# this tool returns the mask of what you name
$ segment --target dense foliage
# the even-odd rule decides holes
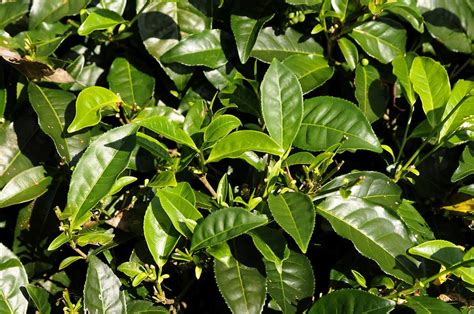
[[[195,312],[200,313],[255,313],[277,311],[319,313],[472,313],[474,292],[473,216],[474,212],[474,157],[473,8],[471,0],[222,0],[218,1],[102,0],[0,0],[0,282],[0,312],[135,313]]]

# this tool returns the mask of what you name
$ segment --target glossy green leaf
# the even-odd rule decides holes
[[[204,100],[197,100],[191,107],[188,111],[185,118],[183,125],[183,129],[187,134],[192,135],[199,132],[204,121],[206,117],[208,111],[206,103]]]
[[[458,192],[473,196],[474,196],[474,184],[469,184],[471,185],[464,186],[459,189]]]
[[[297,78],[291,70],[274,58],[264,77],[261,86],[261,104],[263,117],[268,131],[270,135],[280,146],[286,150],[290,147],[298,131],[301,124],[303,112],[303,96],[301,88]]]
[[[38,116],[38,121],[42,131],[52,138],[59,154],[66,162],[69,162],[86,148],[89,142],[89,133],[69,134],[66,133],[66,127],[67,113],[68,109],[75,97],[72,93],[57,89],[45,88],[30,82],[28,88],[29,99],[32,106]]]
[[[262,215],[253,214],[242,208],[231,207],[221,209],[212,213],[197,225],[194,231],[191,244],[191,250],[195,251],[203,248],[210,247],[236,237],[262,225],[266,224],[268,220],[266,216]]]
[[[124,295],[120,288],[121,284],[118,278],[111,269],[96,256],[90,256],[84,289],[84,310],[89,313],[122,313],[126,312],[126,305]]]
[[[210,254],[216,260],[220,262],[225,264],[227,267],[230,266],[230,258],[232,258],[232,253],[230,247],[225,241],[221,243],[211,247],[206,248],[206,252]]]
[[[449,314],[460,314],[461,312],[451,305],[439,299],[431,297],[424,296],[420,296],[412,297],[410,296],[406,298],[407,302],[404,305],[414,310],[416,314],[434,314],[438,313]]]
[[[4,74],[0,74],[0,122],[4,123],[4,114],[6,109],[7,99],[7,91],[4,80]],[[1,3],[0,5],[1,7]],[[0,19],[1,21],[1,17]]]
[[[424,20],[428,30],[432,36],[442,43],[452,51],[466,53],[472,53],[472,40],[474,33],[472,4],[467,0],[426,0],[415,2],[422,12]]]
[[[159,268],[163,266],[179,240],[180,236],[178,232],[174,228],[171,222],[160,203],[159,199],[155,197],[150,203],[145,214],[143,225],[145,239],[148,247],[153,257]]]
[[[37,166],[24,171],[12,178],[5,186],[2,190],[0,196],[0,208],[6,207],[32,200],[40,196],[46,192],[49,185],[51,184],[52,178],[48,176],[45,176],[45,169],[41,166]]]
[[[111,188],[108,194],[110,196],[115,194],[119,192],[126,186],[136,181],[137,181],[137,177],[129,176],[123,176],[119,178],[118,178]]]
[[[1,280],[0,289],[0,312],[5,313],[27,313],[28,302],[21,292],[20,287],[25,287],[28,283],[28,279],[27,274],[20,260],[7,247],[0,243],[0,276]]]
[[[145,105],[151,98],[154,94],[155,83],[155,79],[147,74],[139,70],[126,59],[120,57],[115,59],[110,68],[107,80],[112,91],[116,93],[128,104],[133,105],[135,104],[141,106]]]
[[[94,228],[92,229],[85,229],[81,230],[76,240],[77,245],[81,246],[92,245],[104,245],[110,243],[114,238],[113,228],[107,230],[100,228]]]
[[[342,37],[337,40],[338,45],[350,69],[353,70],[355,69],[359,61],[359,57],[358,50],[355,44],[347,38],[346,37]]]
[[[396,56],[404,53],[407,38],[406,36],[406,32],[402,25],[393,20],[385,18],[379,18],[379,19],[363,23],[363,24],[354,28],[350,34],[350,35],[362,48],[365,52],[382,63],[390,63]]]
[[[427,57],[416,57],[413,61],[410,72],[410,80],[413,84],[413,88],[420,97],[423,109],[431,126],[436,127],[441,122],[441,118],[443,114],[444,108],[449,98],[451,92],[448,74],[444,67],[439,62]]]
[[[350,4],[350,0],[331,0],[332,7],[341,21],[344,22],[347,15],[349,6]]]
[[[424,20],[422,15],[420,11],[415,4],[400,2],[395,2],[391,3],[387,3],[381,7],[381,9],[392,13],[396,15],[410,23],[413,28],[420,33],[423,33],[424,29]]]
[[[351,173],[339,176],[322,186],[318,192],[323,196],[320,197],[330,197],[340,195],[339,189],[343,188],[350,193],[350,196],[359,198],[389,208],[395,208],[400,204],[402,191],[398,185],[394,183],[391,179],[382,173],[371,171],[353,171]]]
[[[86,127],[93,126],[99,123],[101,119],[101,109],[108,107],[116,109],[121,102],[121,98],[109,90],[98,86],[93,86],[87,88],[80,92],[76,102],[76,111],[74,119],[67,129],[68,132],[73,133]]]
[[[255,58],[267,63],[271,63],[274,58],[275,58],[281,61],[294,54],[312,54],[323,55],[323,49],[317,42],[312,39],[302,39],[303,35],[299,33],[291,28],[287,28],[284,34],[276,35],[272,27],[267,27],[260,32],[250,55]]]
[[[155,303],[143,300],[129,300],[127,303],[127,314],[169,314],[169,312],[164,306],[156,305]]]
[[[412,107],[416,101],[416,96],[412,84],[410,80],[410,70],[414,59],[417,55],[412,52],[408,52],[405,56],[401,55],[397,56],[396,58],[392,60],[393,74],[397,77],[398,81],[407,100]]]
[[[205,130],[204,135],[204,141],[211,143],[217,141],[224,137],[237,127],[241,126],[240,120],[236,117],[232,115],[228,115],[224,114],[213,119],[210,123]]]
[[[104,30],[115,26],[125,22],[125,20],[117,13],[113,11],[106,9],[97,8],[89,14],[85,20],[80,26],[77,31],[79,35],[84,36],[88,35],[95,31],[100,30]]]
[[[283,164],[285,166],[304,165],[311,165],[315,159],[314,155],[308,152],[298,152],[291,155],[287,158],[285,160]]]
[[[474,174],[474,145],[467,145],[463,151],[462,155],[459,161],[459,165],[456,169],[451,178],[451,182],[456,182],[469,176],[473,174]]]
[[[138,25],[141,37],[148,52],[154,57],[158,59],[166,52],[178,43],[180,39],[185,38],[191,34],[199,33],[210,28],[210,19],[201,11],[186,0],[171,2],[154,1],[147,6],[139,17],[138,21]],[[146,1],[137,1],[137,12],[144,6]]]
[[[423,217],[416,209],[412,204],[413,203],[404,199],[399,206],[395,208],[397,213],[399,217],[405,224],[414,237],[416,243],[422,243],[422,242],[435,239],[435,237],[429,226]]]
[[[285,0],[285,2],[290,4],[297,5],[306,5],[310,6],[312,5],[316,5],[322,2],[324,0]]]
[[[322,85],[334,75],[334,68],[329,65],[326,58],[316,55],[293,55],[284,60],[283,64],[293,72],[296,76],[301,85],[304,94],[308,93],[318,87]]]
[[[367,292],[359,290],[348,290],[340,290],[332,292],[324,296],[313,305],[309,311],[309,314],[318,314],[349,313],[360,313],[383,314],[390,313],[395,307],[396,303],[391,300],[377,296]]]
[[[156,194],[158,197],[162,207],[168,216],[175,229],[180,233],[186,237],[190,239],[193,234],[193,230],[191,230],[186,223],[186,220],[196,221],[203,217],[201,214],[195,207],[191,202],[181,195],[177,193],[173,192],[169,189],[157,190]]]
[[[48,299],[49,295],[47,291],[43,288],[35,286],[31,284],[30,284],[26,286],[26,288],[27,292],[33,303],[35,308],[42,314],[47,314],[51,313],[51,306],[49,303]]]
[[[184,130],[180,128],[178,124],[170,120],[164,116],[152,116],[154,117],[147,118],[138,122],[139,125],[144,127],[171,140],[184,145],[188,146],[197,151],[198,150],[193,140]]]
[[[119,14],[120,15],[122,15],[125,9],[127,2],[127,0],[102,0],[98,3],[97,7],[110,10],[115,12]]]
[[[49,251],[53,251],[57,249],[63,245],[71,240],[71,238],[67,235],[64,233],[60,233],[50,244],[47,249]]]
[[[293,144],[300,148],[313,151],[323,151],[334,145],[342,142],[341,150],[351,150],[362,149],[377,152],[382,152],[382,148],[367,119],[361,111],[352,103],[343,99],[326,96],[307,99],[304,103],[304,111],[303,120],[298,134]]]
[[[275,155],[281,155],[284,153],[284,149],[280,147],[280,145],[267,135],[258,131],[245,130],[243,131],[236,131],[225,137],[214,146],[209,157],[208,158],[207,163],[218,161],[225,158],[237,158],[244,153],[250,151],[254,151],[272,154]]]
[[[454,132],[467,124],[474,123],[474,96],[469,93],[473,93],[474,87],[474,82],[460,79],[456,83],[447,102],[443,115],[443,119],[447,117],[450,113],[451,115],[442,126],[439,136],[440,139]],[[454,109],[455,111],[451,114]]]
[[[215,29],[213,30],[205,30],[200,33],[192,35],[181,41],[175,46],[161,56],[160,60],[165,63],[172,63],[176,62],[191,66],[196,65],[201,65],[213,68],[219,67],[228,62],[222,46],[222,42],[227,35],[219,30]]]
[[[245,64],[250,56],[253,47],[257,39],[259,33],[263,25],[268,21],[270,17],[255,19],[247,16],[231,15],[230,23],[235,39],[240,60],[242,64]]]
[[[288,193],[277,195],[278,196],[272,195],[268,198],[268,204],[271,212],[276,222],[293,238],[300,249],[304,253],[306,253],[313,231],[315,223],[315,211],[311,199],[306,195],[297,191],[296,193]]]
[[[59,270],[61,270],[67,267],[73,263],[79,260],[84,259],[82,256],[70,256],[61,261],[61,262],[59,266]]]
[[[0,29],[4,29],[7,25],[12,23],[16,21],[28,13],[29,5],[30,0],[18,0],[20,1],[8,2],[4,2],[0,3]]]
[[[119,175],[128,165],[132,150],[135,146],[135,134],[137,130],[137,126],[131,125],[124,126],[112,129],[98,137],[87,149],[77,164],[72,174],[67,200],[67,206],[64,213],[64,217],[69,217],[73,226],[78,226],[85,222],[89,216],[89,212],[103,197],[107,195]]]
[[[263,256],[265,260],[275,263],[278,270],[281,274],[283,260],[287,259],[290,252],[283,234],[274,229],[264,226],[255,229],[250,232],[253,242],[256,247]]]
[[[371,123],[379,119],[385,111],[389,97],[388,90],[384,84],[377,69],[371,65],[364,66],[362,65],[357,65],[355,73],[355,95],[362,112],[364,113],[367,118]]]
[[[283,261],[282,266],[282,270],[280,273],[273,263],[265,261],[265,265],[267,277],[267,284],[268,292],[272,298],[276,301],[281,308],[283,313],[296,313],[296,307],[299,300],[313,296],[315,287],[315,280],[310,260],[304,255],[293,252],[291,252],[288,258]]]
[[[385,208],[362,199],[351,196],[345,199],[340,197],[335,196],[327,199],[317,206],[318,213],[320,214],[330,222],[334,230],[341,236],[352,241],[359,252],[363,255],[374,260],[380,266],[383,271],[409,283],[413,283],[418,276],[416,262],[407,255],[406,251],[416,243],[411,238],[408,230],[402,221]]]
[[[231,256],[229,262],[229,266],[223,263],[215,260],[214,267],[215,278],[219,289],[223,297],[231,311],[236,314],[245,313],[261,313],[266,297],[266,290],[265,277],[255,268],[247,266]]]
[[[52,23],[58,21],[65,16],[69,16],[78,14],[91,0],[68,0],[60,1],[38,0],[32,0],[32,5],[30,10],[29,21],[29,27],[32,29],[39,25],[39,24],[43,22]]]
[[[155,156],[168,161],[171,161],[171,158],[168,152],[168,148],[163,144],[154,138],[148,135],[141,132],[137,132],[137,144],[151,153]]]

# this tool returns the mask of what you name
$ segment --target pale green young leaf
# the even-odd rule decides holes
[[[406,56],[400,55],[396,57],[396,58],[392,60],[393,74],[396,76],[404,94],[409,104],[412,106],[416,103],[416,96],[412,84],[410,80],[410,71],[413,61],[417,55],[413,52],[409,52],[404,55]]]
[[[242,125],[239,119],[232,115],[224,114],[213,119],[210,124],[206,128],[204,134],[204,140],[209,143],[211,143],[219,140],[228,134],[233,130],[238,127]]]
[[[105,30],[109,28],[126,22],[119,14],[113,11],[106,9],[97,8],[90,13],[85,20],[80,26],[77,31],[80,36],[86,36],[97,30]]]

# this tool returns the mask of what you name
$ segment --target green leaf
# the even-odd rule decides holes
[[[285,260],[290,252],[283,234],[274,229],[264,226],[253,230],[250,233],[254,244],[259,251],[265,259],[276,264],[279,271],[281,274],[282,264],[283,260]]]
[[[52,178],[48,176],[45,176],[45,169],[41,166],[37,166],[24,171],[12,178],[5,186],[2,190],[0,196],[0,208],[3,208],[35,199],[45,193],[48,187],[52,183]]]
[[[253,47],[257,39],[259,33],[262,27],[271,17],[271,16],[258,19],[251,18],[251,17],[235,15],[231,15],[230,23],[235,39],[240,60],[242,64],[245,64],[250,56]]]
[[[410,80],[413,84],[413,88],[420,97],[423,109],[431,126],[435,127],[440,123],[443,114],[444,108],[449,98],[451,90],[448,75],[446,70],[439,62],[427,57],[416,57],[413,61],[410,72]]]
[[[111,269],[96,256],[92,255],[89,261],[84,289],[84,310],[89,313],[122,313],[126,312],[126,305],[124,295],[120,289],[121,285],[120,281]]]
[[[98,137],[87,149],[77,164],[72,174],[67,200],[67,206],[63,215],[69,218],[73,227],[81,226],[89,217],[89,212],[102,198],[106,196],[115,182],[117,177],[128,165],[132,150],[135,146],[135,134],[138,127],[133,125],[127,125],[112,129]]]
[[[283,64],[293,72],[296,76],[301,85],[304,94],[308,93],[318,87],[322,85],[334,75],[334,68],[328,64],[328,62],[326,58],[316,55],[292,55],[284,60]]]
[[[289,148],[297,134],[302,121],[303,109],[303,96],[301,87],[296,76],[285,66],[274,58],[264,77],[261,86],[261,104],[263,117],[268,131],[271,137],[285,150]]]
[[[119,178],[118,178],[116,182],[114,183],[109,192],[108,195],[109,196],[113,195],[119,192],[126,186],[136,181],[137,181],[138,178],[137,177],[129,176],[123,176]]]
[[[194,102],[188,111],[185,118],[183,125],[183,129],[187,134],[192,135],[199,132],[203,123],[206,117],[208,111],[205,100],[198,100]]]
[[[69,16],[78,14],[91,0],[68,0],[60,1],[38,0],[32,0],[32,5],[30,10],[29,21],[29,28],[32,29],[36,27],[43,22],[52,23],[58,21],[65,16]]]
[[[439,0],[435,1],[418,1],[416,2],[423,14],[424,21],[430,34],[452,51],[465,53],[469,54],[472,53],[472,40],[474,33],[472,4],[467,0]]]
[[[435,239],[435,237],[429,226],[421,214],[412,206],[412,202],[407,200],[403,200],[399,206],[395,208],[397,213],[399,217],[405,224],[413,235],[416,243],[421,243],[426,241]]]
[[[218,161],[225,158],[239,158],[244,152],[253,151],[267,153],[280,156],[284,153],[284,149],[280,147],[280,145],[267,135],[258,131],[245,130],[243,131],[236,131],[225,137],[214,146],[208,158],[207,163]]]
[[[150,100],[154,93],[155,83],[155,79],[147,74],[140,71],[130,63],[127,59],[119,57],[115,59],[110,67],[109,73],[107,79],[111,90],[119,95],[127,104],[143,106]]]
[[[459,189],[458,192],[473,196],[474,196],[474,184],[469,184],[471,185],[464,186]]]
[[[404,305],[414,310],[416,314],[433,314],[437,313],[450,314],[459,314],[462,313],[453,306],[441,300],[432,297],[422,296],[418,296],[414,297],[408,296],[406,300],[407,301]]]
[[[37,310],[42,314],[47,314],[51,313],[51,306],[48,301],[49,295],[47,291],[44,288],[38,287],[30,284],[26,286],[26,288],[27,292],[32,301],[32,302]]]
[[[76,240],[78,246],[95,245],[104,245],[110,243],[114,238],[113,228],[107,230],[100,228],[94,228],[90,229],[85,229],[81,230]]]
[[[127,0],[101,0],[97,5],[97,7],[110,10],[122,15],[125,9],[127,2]]]
[[[215,29],[213,30],[205,30],[200,33],[192,35],[179,42],[179,43],[161,56],[160,60],[165,63],[172,63],[176,62],[191,66],[203,65],[212,68],[217,68],[227,63],[227,59],[223,49],[221,41],[225,41],[227,34],[220,31],[220,30]]]
[[[13,23],[28,13],[29,5],[29,0],[19,0],[12,2],[6,2],[0,3],[0,29],[4,29],[7,25]]]
[[[242,125],[239,119],[232,115],[227,115],[225,114],[212,119],[211,123],[210,123],[205,130],[204,135],[204,141],[210,143],[215,142],[219,140],[224,137],[236,128]]]
[[[271,194],[268,200],[268,204],[271,212],[276,222],[293,238],[300,249],[304,253],[306,253],[313,231],[315,224],[315,211],[311,200],[308,195],[298,192],[290,193],[280,194],[276,196]]]
[[[355,95],[362,112],[364,113],[367,118],[371,123],[379,119],[385,111],[389,97],[388,91],[383,82],[378,71],[374,66],[370,65],[365,66],[357,64],[355,78]]]
[[[395,208],[400,204],[402,191],[398,185],[394,183],[391,179],[382,173],[371,171],[353,171],[353,172],[336,177],[326,184],[322,186],[318,192],[323,197],[328,197],[337,196],[340,194],[339,190],[341,187],[349,192],[350,196],[359,198],[363,200],[367,201],[390,208]]]
[[[82,256],[70,256],[61,261],[61,262],[58,269],[61,270],[67,267],[73,263],[79,260],[84,259]]]
[[[159,268],[162,268],[178,242],[180,237],[179,233],[174,228],[171,222],[160,203],[159,198],[153,198],[148,207],[145,214],[143,225],[144,234],[147,245],[153,257]]]
[[[92,86],[81,91],[76,102],[76,111],[74,119],[67,129],[70,134],[86,127],[93,126],[99,123],[101,119],[101,115],[100,110],[106,107],[110,107],[117,109],[119,104],[121,103],[121,98],[109,90],[105,88],[97,86]]]
[[[236,237],[262,225],[266,224],[268,220],[266,216],[262,215],[253,214],[242,208],[232,207],[221,209],[212,213],[203,220],[199,222],[194,231],[191,244],[191,250],[196,251],[203,248],[210,247]]]
[[[28,86],[28,93],[30,102],[38,117],[39,124],[43,132],[52,138],[56,147],[58,154],[68,163],[76,156],[81,153],[84,148],[86,148],[89,142],[89,134],[85,133],[70,135],[65,132],[68,109],[75,97],[73,94],[62,90],[45,88],[30,82]]]
[[[364,291],[358,290],[344,289],[332,292],[324,296],[313,305],[309,311],[309,314],[321,314],[344,313],[360,313],[383,314],[389,313],[394,309],[396,304],[394,301],[380,297]]]
[[[193,235],[193,230],[191,230],[186,223],[187,220],[196,221],[203,217],[201,214],[189,200],[177,193],[173,192],[169,189],[157,190],[156,194],[158,197],[162,207],[170,219],[175,229],[180,233],[186,237],[190,239]]]
[[[442,139],[446,136],[459,129],[465,124],[474,124],[474,97],[472,95],[474,88],[474,82],[460,79],[456,83],[447,102],[443,115],[443,120],[454,110],[456,110],[443,125],[438,138]],[[459,104],[459,107],[455,107]]]
[[[410,70],[412,66],[413,61],[417,55],[413,52],[408,52],[405,56],[401,55],[397,56],[396,58],[392,60],[393,73],[397,78],[401,86],[403,92],[409,104],[412,106],[416,103],[416,96],[412,84],[410,80]]]
[[[137,122],[139,125],[144,127],[171,140],[176,142],[187,146],[197,151],[199,151],[192,139],[184,130],[180,128],[178,124],[172,121],[168,118],[164,116],[154,116]]]
[[[119,14],[113,11],[106,9],[97,8],[89,14],[85,20],[80,26],[77,31],[78,35],[84,36],[88,35],[95,31],[100,30],[104,30],[126,22]]]
[[[0,291],[0,312],[5,313],[27,313],[28,302],[21,292],[20,287],[25,287],[28,283],[28,279],[27,274],[23,266],[17,256],[14,255],[7,247],[0,243],[0,276],[1,280]]]
[[[283,261],[281,273],[276,267],[274,263],[265,261],[265,265],[267,277],[267,282],[268,292],[281,308],[283,313],[296,313],[296,307],[299,300],[313,296],[315,287],[315,281],[311,263],[308,258],[304,255],[297,253],[291,251],[289,257]]]
[[[365,52],[379,61],[385,64],[391,62],[396,56],[404,53],[407,38],[405,28],[400,24],[393,20],[385,18],[379,18],[379,19],[363,23],[363,24],[354,28],[350,34],[350,35],[362,48]]]
[[[137,144],[151,153],[155,156],[170,162],[171,158],[168,152],[168,148],[163,144],[154,138],[148,135],[141,132],[137,132]]]
[[[293,144],[300,148],[313,151],[323,151],[334,145],[342,142],[341,150],[351,150],[362,149],[377,152],[382,152],[382,148],[367,119],[361,111],[352,103],[340,98],[325,96],[308,99],[304,103],[304,111],[303,120],[298,134]]]
[[[338,45],[350,69],[353,70],[355,69],[359,61],[359,56],[357,48],[354,43],[347,38],[346,37],[342,37],[337,40]]]
[[[469,176],[473,174],[474,174],[474,145],[467,145],[463,151],[461,158],[459,161],[459,165],[458,167],[453,174],[451,178],[451,182],[456,182]]]
[[[266,296],[266,289],[265,278],[260,273],[258,269],[251,267],[245,265],[233,257],[230,257],[229,266],[219,261],[215,260],[214,267],[215,276],[218,287],[223,297],[231,311],[236,314],[245,313],[253,313],[258,314],[262,311]]]
[[[131,300],[127,302],[127,314],[169,314],[169,311],[163,306],[156,305],[152,302],[147,301],[143,300]]]
[[[344,22],[348,12],[348,8],[350,4],[350,1],[348,0],[331,0],[331,3],[334,10],[341,21]]]
[[[180,39],[185,38],[191,34],[199,33],[209,28],[212,20],[186,0],[173,2],[159,2],[155,1],[149,4],[140,15],[138,19],[138,25],[141,37],[148,52],[154,57],[158,59],[166,52],[178,43]],[[144,1],[141,6],[137,0],[137,12],[144,6]]]
[[[267,27],[260,32],[250,55],[257,59],[270,64],[275,58],[281,61],[294,54],[312,54],[323,55],[323,49],[317,42],[312,39],[302,39],[303,35],[299,33],[291,28],[287,28],[284,34],[276,35],[272,27]]]
[[[47,249],[49,251],[53,251],[57,249],[63,245],[71,240],[71,238],[67,235],[64,233],[60,233],[50,244]]]
[[[384,10],[395,14],[399,17],[405,20],[410,23],[413,28],[420,33],[424,33],[424,20],[422,15],[420,11],[415,4],[409,4],[401,2],[396,3],[389,3],[385,4],[386,9]],[[382,11],[384,6],[382,5]]]
[[[359,198],[351,196],[345,199],[341,197],[334,196],[327,199],[317,206],[317,211],[330,222],[334,230],[341,236],[352,241],[359,252],[363,255],[376,261],[383,271],[396,277],[408,283],[413,283],[417,277],[417,266],[414,261],[405,252],[416,243],[411,238],[409,232],[403,223],[387,209],[383,207]]]

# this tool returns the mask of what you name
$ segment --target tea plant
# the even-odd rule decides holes
[[[469,313],[473,310],[474,276],[473,219],[474,207],[474,91],[472,59],[474,24],[472,3],[467,0],[316,0],[194,1],[125,0],[75,1],[20,0],[0,2],[0,231],[0,313],[52,312],[81,313],[166,313],[170,312],[225,313],[296,312],[319,313]]]

